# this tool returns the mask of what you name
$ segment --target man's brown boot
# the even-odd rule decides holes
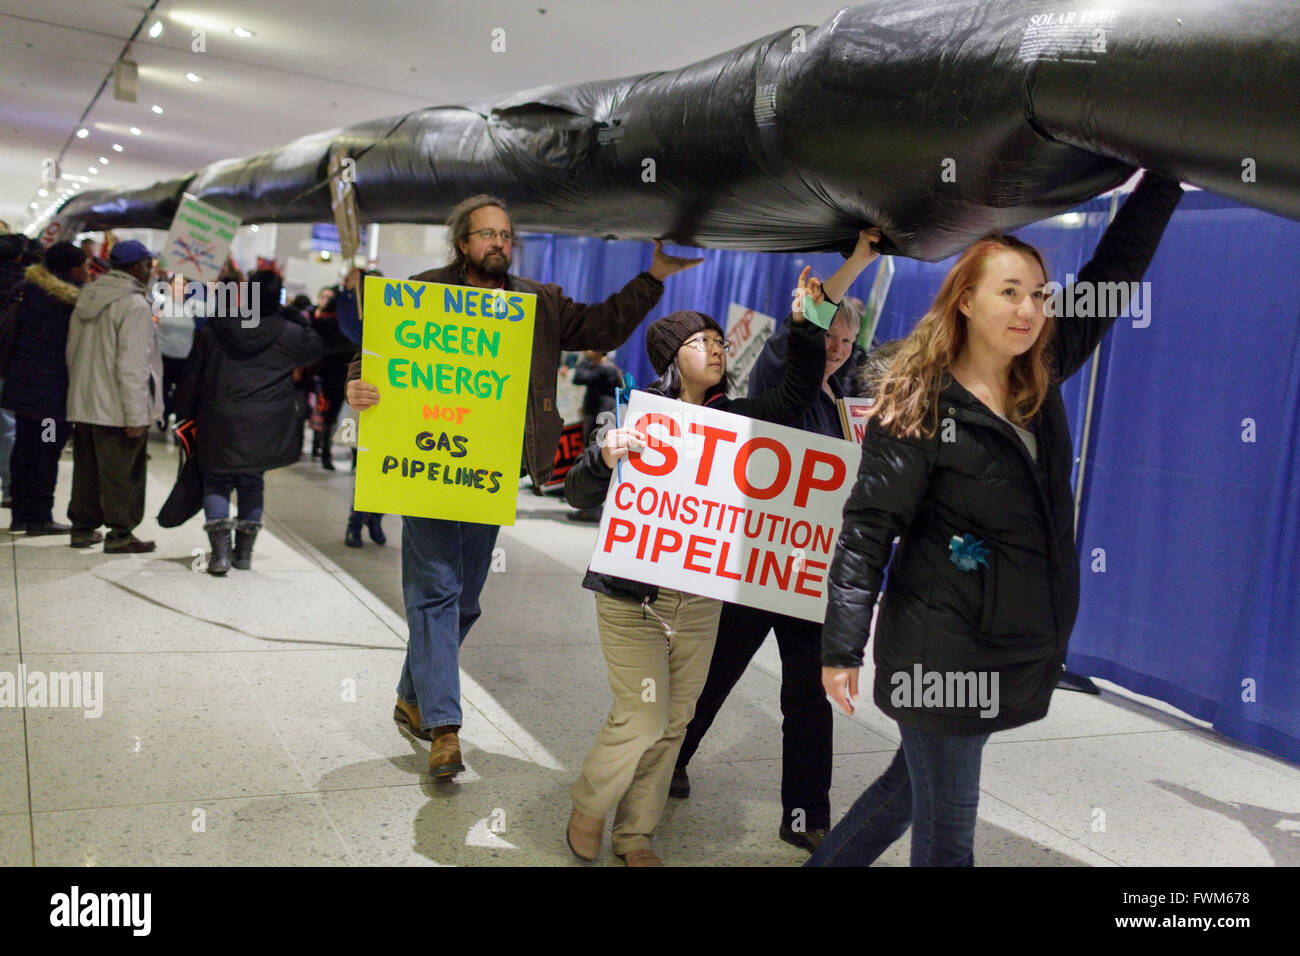
[[[430,773],[435,779],[449,779],[465,769],[463,762],[456,725],[433,728],[429,761]]]
[[[566,839],[571,851],[582,860],[593,861],[598,858],[601,846],[604,823],[602,819],[585,814],[575,807],[572,812],[567,830]]]
[[[393,715],[395,722],[406,729],[417,738],[427,741],[432,741],[432,736],[430,732],[422,728],[422,719],[417,705],[408,704],[399,697]]]

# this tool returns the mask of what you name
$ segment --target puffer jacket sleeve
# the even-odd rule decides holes
[[[1122,283],[1125,290],[1142,279],[1153,257],[1165,229],[1183,193],[1179,181],[1148,171],[1123,204],[1101,238],[1091,259],[1079,271],[1076,284],[1091,283],[1094,287],[1094,301],[1099,303],[1103,298],[1096,286],[1100,283]],[[1057,316],[1054,338],[1057,370],[1061,381],[1068,379],[1085,363],[1094,349],[1118,318],[1128,300],[1125,294],[1118,309],[1094,309],[1091,317]],[[1072,297],[1074,287],[1067,287],[1063,294]]]
[[[572,507],[585,510],[596,507],[604,502],[608,489],[610,476],[613,472],[604,462],[598,437],[604,430],[600,429],[593,433],[593,439],[580,458],[567,473],[565,483],[565,498]]]
[[[844,507],[842,527],[829,572],[827,613],[822,630],[822,665],[829,667],[861,667],[873,612],[894,539],[908,528],[927,492],[936,458],[934,439],[894,437],[873,421],[864,437],[861,460],[855,485]]]
[[[283,335],[285,344],[290,354],[294,367],[311,365],[321,359],[325,351],[323,338],[300,316],[290,309],[283,313],[286,321],[286,329]],[[350,355],[351,349],[350,345],[345,352]]]
[[[726,410],[730,412],[778,424],[787,425],[798,419],[815,399],[822,385],[826,359],[824,330],[810,322],[795,323],[790,316],[787,321],[791,326],[788,343],[788,351],[782,378],[779,384],[750,398],[733,399]]]
[[[150,425],[151,387],[161,389],[162,381],[152,382],[148,360],[156,346],[153,341],[156,331],[148,303],[142,296],[131,295],[121,300],[111,308],[120,311],[115,360],[115,370],[122,407],[123,420],[126,427],[140,427]]]
[[[214,332],[209,326],[196,332],[193,346],[184,366],[181,377],[173,397],[173,409],[179,421],[194,419],[197,415],[200,400],[201,376],[211,349]]]

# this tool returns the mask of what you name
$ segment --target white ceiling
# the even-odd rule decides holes
[[[337,0],[161,0],[127,55],[139,63],[139,102],[117,101],[110,82],[87,115],[88,139],[72,138],[62,161],[62,173],[90,177],[85,189],[143,186],[193,171],[219,159],[248,155],[310,133],[432,105],[460,103],[529,88],[672,69],[793,25],[821,23],[845,4],[831,0],[491,0],[471,4],[452,0],[372,0],[359,4]],[[0,1],[0,218],[20,230],[58,194],[40,199],[42,160],[58,156],[150,4],[117,0]],[[192,51],[192,31],[206,30],[206,52]],[[504,29],[505,53],[492,53],[493,30]],[[165,32],[155,40],[146,35],[154,19],[161,19]],[[242,40],[231,32],[237,26],[255,33]],[[187,71],[204,77],[198,84],[185,79]]]

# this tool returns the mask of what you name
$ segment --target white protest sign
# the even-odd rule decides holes
[[[775,330],[775,319],[732,302],[728,308],[725,334],[732,343],[732,349],[727,362],[728,374],[743,391],[751,370],[763,348]]]
[[[187,280],[203,282],[216,281],[229,253],[230,246],[241,220],[187,193],[183,195],[159,258],[165,269],[185,276]]]
[[[633,391],[623,421],[649,437],[650,446],[622,461],[611,480],[591,565],[595,571],[816,621],[824,620],[828,570],[839,531],[843,506],[855,479],[861,451],[854,443]]]

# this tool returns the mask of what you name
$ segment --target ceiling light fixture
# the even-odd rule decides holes
[[[242,38],[250,38],[254,36],[253,32],[241,27],[234,27],[231,32],[236,36]]]
[[[150,28],[148,34],[152,38],[157,39],[163,32],[163,25],[160,20],[156,20]]]
[[[43,188],[38,190],[38,196],[42,197],[46,197],[48,194],[48,190]]]
[[[86,139],[89,135],[89,130],[83,127],[77,131],[76,136],[81,139]]]
[[[111,161],[107,158],[102,156],[98,158],[101,165],[108,165]]]
[[[123,152],[124,147],[119,144],[115,143],[111,145],[114,152]]]
[[[186,79],[195,83],[200,82],[204,79],[201,75],[191,72],[187,72],[185,75]]]
[[[159,105],[156,104],[151,107],[152,111],[156,114],[162,115],[164,113],[164,109]]]
[[[88,169],[89,173],[94,174],[98,174],[99,171],[97,167],[93,166],[89,166]]]
[[[141,135],[141,130],[137,127],[133,126],[129,128],[129,132],[133,135],[137,136]]]

